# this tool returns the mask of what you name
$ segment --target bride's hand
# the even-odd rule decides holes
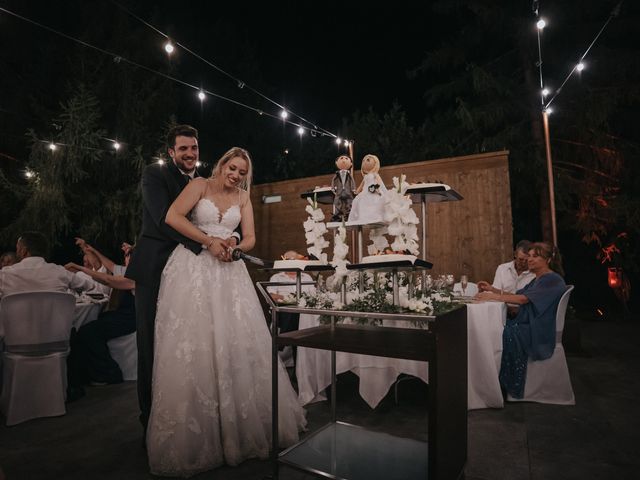
[[[217,237],[213,237],[210,243],[208,244],[207,249],[210,254],[222,261],[229,261],[224,259],[228,256],[225,241]]]

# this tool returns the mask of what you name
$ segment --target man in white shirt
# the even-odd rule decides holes
[[[10,294],[28,291],[58,291],[65,292],[69,290],[89,290],[95,285],[91,279],[83,278],[66,270],[63,266],[46,262],[45,257],[47,253],[48,243],[44,235],[38,232],[25,232],[19,238],[16,245],[16,252],[20,262],[0,270],[0,297]]]
[[[497,267],[492,286],[486,281],[477,282],[479,291],[492,291],[496,293],[514,293],[521,289],[529,283],[535,278],[534,274],[528,271],[527,261],[529,248],[531,244],[528,240],[522,240],[516,245],[513,260],[502,264]]]

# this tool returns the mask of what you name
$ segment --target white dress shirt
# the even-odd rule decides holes
[[[11,266],[3,268],[0,272],[0,296],[28,291],[57,291],[66,292],[70,289],[89,290],[94,286],[94,281],[70,272],[60,265],[46,262],[43,257],[28,257]]]
[[[493,286],[497,289],[501,290],[505,293],[514,293],[528,284],[535,278],[535,275],[527,270],[518,275],[516,270],[514,260],[506,263],[502,264],[497,267],[493,282]]]

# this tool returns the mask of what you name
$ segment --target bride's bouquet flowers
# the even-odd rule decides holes
[[[406,177],[403,173],[400,178],[394,176],[393,183],[395,188],[388,190],[385,196],[385,203],[386,205],[384,218],[388,225],[387,230],[389,234],[396,237],[391,245],[392,250],[402,252],[408,252],[417,256],[419,252],[417,228],[419,220],[412,208],[412,201],[410,196],[406,195],[406,191],[409,185],[406,181]]]
[[[317,199],[314,194],[314,199],[307,198],[309,204],[306,206],[305,210],[309,215],[308,219],[303,224],[307,246],[310,245],[307,249],[308,253],[313,256],[324,264],[327,264],[327,254],[323,253],[323,249],[329,246],[329,242],[323,237],[327,230],[326,225],[323,220],[325,216],[321,208],[318,207]]]

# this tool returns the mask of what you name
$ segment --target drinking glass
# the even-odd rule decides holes
[[[460,282],[462,291],[462,295],[463,297],[466,296],[466,289],[468,285],[468,279],[467,275],[461,275]]]

